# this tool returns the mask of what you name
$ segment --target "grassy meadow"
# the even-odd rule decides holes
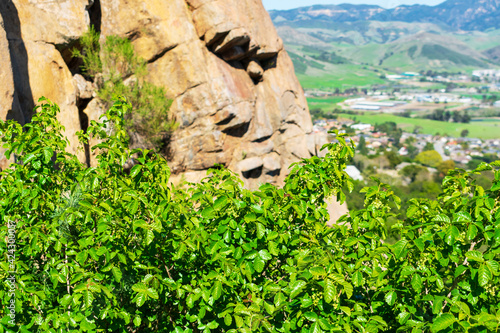
[[[422,128],[418,132],[425,134],[434,134],[438,133],[442,135],[446,135],[454,137],[460,137],[461,131],[467,129],[469,132],[468,138],[493,139],[500,137],[500,120],[484,121],[473,121],[467,124],[443,122],[425,119],[413,118],[406,118],[390,114],[365,112],[364,115],[357,115],[339,114],[343,118],[354,119],[363,123],[376,124],[386,122],[396,122],[400,128],[407,132],[412,132],[416,126],[420,126]]]
[[[345,89],[357,87],[368,87],[375,84],[384,84],[386,81],[380,78],[378,73],[368,69],[365,69],[359,65],[348,64],[338,65],[329,64],[322,70],[315,70],[314,68],[310,68],[303,74],[297,73],[297,77],[305,89],[320,89],[326,91],[331,91],[336,88],[343,90]]]
[[[309,97],[307,98],[308,104],[310,109],[317,109],[317,108],[321,109],[326,112],[331,111],[336,108],[337,108],[337,104],[351,98],[357,98],[354,96],[345,97],[341,96],[336,96],[332,97],[323,98],[317,97]]]

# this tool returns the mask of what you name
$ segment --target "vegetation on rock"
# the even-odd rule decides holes
[[[92,27],[81,39],[82,51],[75,49],[72,56],[81,58],[83,62],[83,70],[89,77],[94,78],[98,86],[98,97],[110,107],[109,102],[119,96],[124,96],[132,105],[134,111],[125,115],[124,122],[127,131],[137,133],[147,139],[158,151],[167,144],[170,136],[176,125],[169,112],[172,101],[166,98],[166,92],[164,88],[153,85],[145,80],[147,73],[146,62],[135,55],[132,43],[129,39],[115,36],[107,36],[102,47],[99,42],[100,36]]]
[[[165,160],[152,151],[128,149],[124,118],[131,106],[123,101],[116,102],[103,118],[103,123],[92,122],[86,134],[80,133],[80,142],[87,143],[93,138],[99,138],[97,167],[88,168],[65,150],[67,144],[56,118],[58,107],[45,100],[31,122],[23,127],[15,122],[0,122],[0,135],[9,155],[14,153],[18,162],[0,173],[0,237],[6,239],[9,232],[7,224],[16,223],[14,251],[1,242],[0,275],[3,282],[12,274],[8,254],[15,253],[15,317],[17,326],[10,326],[7,306],[0,307],[0,332],[147,332],[421,332],[496,332],[500,324],[499,292],[500,258],[500,162],[482,163],[476,171],[453,170],[443,179],[443,194],[436,201],[412,198],[404,220],[396,219],[392,229],[399,239],[393,246],[383,241],[388,237],[384,221],[395,216],[390,206],[399,206],[400,200],[388,185],[379,182],[360,191],[366,194],[364,207],[341,218],[339,224],[329,228],[325,199],[333,195],[340,201],[345,200],[344,186],[352,190],[353,184],[343,168],[355,152],[341,133],[336,136],[338,143],[325,145],[328,152],[324,158],[313,157],[294,164],[283,189],[264,183],[257,192],[244,189],[239,178],[225,169],[212,169],[210,175],[199,183],[179,188],[169,185],[169,169]],[[494,171],[495,179],[485,188],[475,183],[473,176],[484,170]],[[0,292],[1,305],[10,304],[9,286],[2,282]],[[136,164],[129,172],[123,167],[134,155]]]

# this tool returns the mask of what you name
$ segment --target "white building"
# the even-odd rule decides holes
[[[348,167],[347,165],[345,170],[348,175],[354,180],[356,180],[363,181],[364,179],[361,173],[357,167],[352,165],[349,165]]]
[[[358,104],[351,106],[352,109],[363,110],[371,110],[376,111],[381,109],[381,107],[379,106],[363,105]]]
[[[484,70],[475,70],[472,75],[478,77],[482,78],[483,77],[500,77],[500,70],[496,69],[486,69]]]
[[[362,131],[366,131],[371,129],[372,125],[368,124],[353,124],[355,125],[351,125],[350,127],[356,130]]]

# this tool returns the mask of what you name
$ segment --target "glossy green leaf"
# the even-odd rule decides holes
[[[336,290],[333,281],[329,279],[325,279],[324,286],[325,284],[324,291],[324,298],[325,302],[330,303],[331,303],[335,296],[335,292]]]
[[[141,165],[136,165],[133,167],[132,168],[130,172],[130,176],[131,178],[135,178],[141,171],[143,166]]]
[[[456,321],[455,317],[451,314],[447,313],[438,317],[433,323],[431,328],[432,332],[438,332],[448,328],[450,326]]]
[[[408,240],[404,239],[402,239],[392,246],[392,250],[397,259],[400,259],[403,255],[408,244]]]
[[[385,298],[386,303],[391,306],[394,305],[397,299],[397,293],[395,291],[391,291],[386,294],[384,300]]]
[[[483,287],[487,285],[490,281],[492,278],[492,273],[486,264],[484,264],[479,268],[478,275],[478,281],[480,286]]]
[[[212,292],[212,296],[214,300],[218,300],[222,295],[222,284],[220,281],[216,281],[214,284]]]
[[[254,269],[259,273],[261,273],[264,269],[265,265],[265,261],[259,256],[256,256],[254,260],[253,265]]]
[[[219,210],[225,206],[227,204],[228,200],[227,196],[224,196],[217,198],[214,203],[213,208],[215,211]]]
[[[122,278],[122,273],[119,267],[113,266],[111,270],[114,277],[117,282],[120,282]]]
[[[306,286],[306,282],[301,280],[298,280],[291,284],[290,289],[291,287],[290,293],[290,297],[291,299],[295,298],[298,294],[302,292],[302,289]]]
[[[484,262],[483,254],[481,252],[474,250],[473,251],[469,251],[465,254],[466,258],[470,261]]]

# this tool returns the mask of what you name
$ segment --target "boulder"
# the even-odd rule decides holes
[[[17,25],[19,21],[23,40],[40,41],[51,44],[62,45],[66,45],[77,40],[88,30],[90,23],[88,9],[94,0],[70,0],[58,1],[36,0],[2,0],[0,3],[0,12],[5,13],[4,18],[7,17],[5,24],[10,26]]]
[[[83,111],[83,112],[87,118],[88,125],[93,121],[99,121],[101,115],[105,114],[106,110],[105,106],[99,99],[95,98],[89,102],[87,106]],[[100,142],[96,139],[92,139],[89,143],[88,151],[86,151],[86,159],[89,166],[93,167],[97,166],[98,161],[96,159],[97,153],[98,155],[98,150],[92,150],[91,148]]]
[[[234,31],[239,31],[235,36],[243,36],[248,35],[249,39],[246,43],[248,43],[247,49],[249,53],[255,53],[255,56],[260,59],[265,59],[273,56],[283,49],[283,45],[269,16],[260,1],[248,0],[227,0],[221,1],[193,0],[188,0],[192,10],[194,23],[199,37],[211,42],[218,36],[230,35]]]
[[[274,171],[282,169],[280,156],[275,152],[273,152],[263,157],[263,165],[265,170],[268,171]]]
[[[26,43],[27,52],[30,56],[29,67],[29,82],[33,96],[37,98],[42,96],[47,98],[58,105],[61,111],[58,115],[58,119],[65,128],[65,134],[69,141],[68,151],[77,155],[80,161],[86,161],[85,154],[77,139],[76,132],[82,130],[80,121],[79,112],[76,103],[77,90],[74,84],[73,78],[61,55],[53,45],[45,43],[31,41]]]
[[[257,59],[253,59],[248,63],[247,68],[247,72],[253,80],[254,79],[259,80],[261,79],[264,72],[264,71]]]
[[[238,165],[239,171],[244,172],[252,171],[253,170],[262,167],[264,162],[262,158],[260,157],[254,157],[246,159],[245,159],[238,163]]]
[[[332,197],[326,200],[327,205],[327,209],[330,217],[329,222],[326,223],[330,226],[332,226],[337,223],[338,220],[344,215],[349,213],[348,207],[346,202],[342,203],[342,204],[338,201],[337,201],[336,197]]]
[[[76,88],[76,97],[78,100],[83,99],[90,99],[94,96],[95,90],[94,85],[90,82],[85,80],[85,79],[82,75],[78,74],[77,74],[73,76],[73,78],[74,84]]]
[[[156,59],[179,45],[198,39],[196,32],[189,15],[186,4],[183,0],[171,0],[167,1],[161,0],[136,1],[122,0],[100,0],[102,13],[101,26],[101,32],[103,36],[116,35],[131,38],[135,47],[137,55],[149,61]]]

